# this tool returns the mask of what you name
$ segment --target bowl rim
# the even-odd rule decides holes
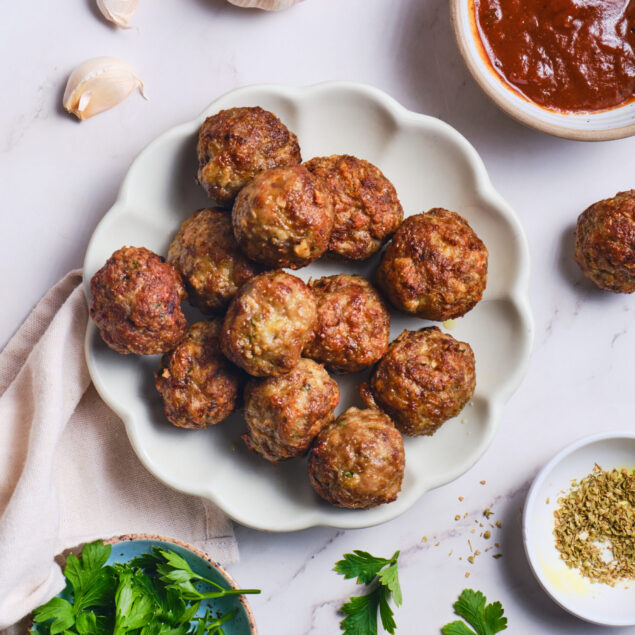
[[[544,122],[518,107],[495,90],[484,78],[478,66],[470,53],[465,39],[472,36],[465,33],[460,17],[460,11],[465,2],[470,2],[470,0],[450,0],[450,16],[456,41],[462,57],[472,77],[491,100],[503,111],[521,124],[551,135],[571,140],[584,141],[604,141],[621,139],[635,135],[635,123],[608,129],[575,130],[565,126]]]
[[[532,572],[540,585],[553,601],[568,612],[579,618],[591,623],[607,626],[630,626],[635,625],[635,617],[622,619],[617,618],[599,618],[576,610],[552,593],[552,586],[543,574],[539,564],[536,560],[529,526],[540,488],[556,466],[573,453],[583,447],[603,441],[623,438],[635,439],[635,431],[625,430],[626,429],[588,435],[569,444],[556,453],[539,471],[529,489],[525,502],[522,515],[522,534],[524,550]]]

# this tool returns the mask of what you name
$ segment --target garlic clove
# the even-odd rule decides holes
[[[67,83],[63,98],[63,106],[70,113],[76,115],[81,121],[111,108],[122,101],[138,87],[143,97],[147,99],[142,82],[136,76],[131,66],[125,62],[113,57],[97,57],[86,61],[79,65],[71,74]]]
[[[276,11],[289,8],[302,0],[227,0],[233,5],[245,8],[256,8],[268,11]]]
[[[139,0],[96,0],[97,6],[106,19],[123,28],[130,28],[129,22],[137,8]]]

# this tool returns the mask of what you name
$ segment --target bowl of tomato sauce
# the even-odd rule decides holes
[[[596,141],[622,138],[635,135],[635,0],[451,0],[452,19],[460,51],[471,73],[488,96],[507,113],[522,123],[547,133],[570,139]]]

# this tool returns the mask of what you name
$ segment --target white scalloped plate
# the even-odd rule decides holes
[[[477,385],[473,401],[458,417],[445,423],[433,437],[406,439],[406,469],[402,492],[395,502],[367,511],[338,509],[318,499],[308,483],[305,460],[293,460],[276,467],[246,450],[240,438],[245,426],[239,414],[205,431],[190,431],[174,428],[166,422],[152,376],[159,357],[120,356],[106,347],[91,322],[86,335],[86,356],[92,379],[101,396],[124,421],[130,441],[143,464],[162,481],[178,490],[208,498],[236,521],[255,528],[274,531],[291,531],[319,525],[347,528],[371,526],[394,518],[410,508],[426,491],[452,481],[472,466],[489,446],[499,424],[502,407],[520,383],[527,365],[534,332],[528,300],[529,255],[525,237],[515,214],[492,187],[483,164],[473,147],[455,130],[440,120],[408,111],[386,94],[369,86],[345,82],[330,82],[306,88],[260,85],[236,90],[216,100],[195,120],[168,131],[151,143],[130,166],[116,203],[99,224],[88,246],[84,266],[86,294],[90,278],[121,245],[145,246],[163,255],[183,220],[196,209],[210,204],[195,181],[197,132],[205,117],[227,107],[259,105],[277,114],[298,137],[304,158],[341,153],[353,154],[377,164],[396,187],[407,215],[440,205],[463,214],[488,247],[490,253],[488,286],[483,300],[455,325],[451,335],[471,343],[476,355]],[[371,276],[378,262],[376,258],[356,266],[320,261],[297,272],[303,279],[345,271]],[[360,405],[355,386],[367,375],[337,377],[341,392],[340,411],[351,405]],[[429,323],[421,320],[393,314],[391,339],[405,328],[415,330]]]

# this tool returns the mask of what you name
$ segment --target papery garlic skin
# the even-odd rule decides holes
[[[256,8],[268,11],[276,11],[289,8],[302,0],[227,0],[233,5],[245,8]]]
[[[79,65],[71,74],[67,83],[63,98],[63,106],[70,113],[75,114],[81,121],[111,108],[122,101],[137,88],[146,99],[143,83],[137,78],[131,66],[125,62],[113,57],[96,57],[88,60]]]
[[[139,0],[96,0],[97,7],[106,19],[123,28],[130,28],[129,22],[138,6]]]

